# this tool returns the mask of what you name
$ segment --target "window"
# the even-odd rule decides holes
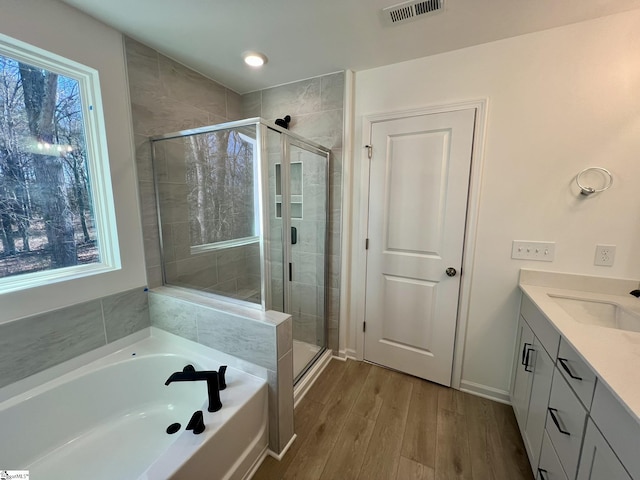
[[[222,130],[217,132],[189,137],[190,147],[187,151],[187,165],[186,177],[188,188],[188,201],[191,244],[191,253],[197,253],[213,249],[225,248],[259,242],[259,214],[258,167],[256,140],[250,136],[235,130]]]
[[[0,36],[0,293],[120,268],[109,171],[101,112],[98,75],[95,70],[4,36]]]

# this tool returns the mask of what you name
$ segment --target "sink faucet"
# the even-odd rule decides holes
[[[630,294],[638,298],[640,298],[640,291],[639,289],[635,289],[630,292]]]
[[[175,382],[198,381],[206,381],[207,383],[209,405],[207,410],[210,412],[214,412],[220,410],[222,406],[219,393],[219,377],[217,371],[196,371],[192,365],[188,365],[180,372],[175,372],[169,377],[165,383],[165,385]]]

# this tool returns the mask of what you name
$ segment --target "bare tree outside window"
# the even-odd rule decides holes
[[[80,88],[79,81],[0,54],[0,278],[15,275],[100,262],[90,190]]]
[[[256,178],[256,168],[254,156],[255,141],[235,130],[222,130],[211,133],[191,136],[185,142],[187,159],[186,180],[188,188],[189,221],[191,242],[191,246],[208,245],[242,239],[249,239],[259,235],[256,217],[257,213]]]

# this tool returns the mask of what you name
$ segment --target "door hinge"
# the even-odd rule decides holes
[[[367,149],[367,153],[368,159],[372,160],[372,145],[366,145],[363,147]]]
[[[363,332],[366,332],[366,322],[363,322]]]
[[[369,246],[369,240],[370,239],[366,238],[365,243],[365,250],[368,250]]]

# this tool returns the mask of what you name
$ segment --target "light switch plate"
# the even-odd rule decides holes
[[[555,242],[523,241],[519,241],[513,240],[511,259],[530,260],[551,262],[554,260],[555,252]]]

